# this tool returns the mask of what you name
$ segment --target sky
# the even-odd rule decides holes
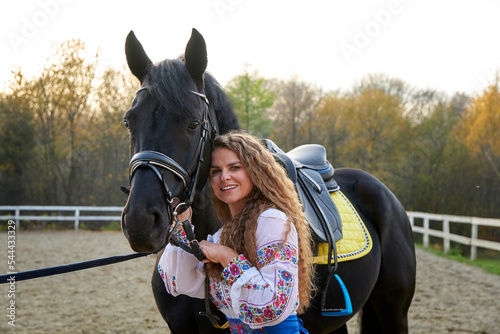
[[[459,92],[471,95],[481,92],[495,77],[500,68],[500,0],[312,0],[308,1],[218,0],[119,0],[24,0],[20,1],[2,1],[0,5],[0,87],[5,87],[15,68],[20,68],[25,75],[36,76],[46,64],[53,44],[79,38],[84,41],[90,51],[100,49],[102,59],[111,66],[121,68],[126,65],[124,46],[126,36],[132,29],[154,62],[169,58],[174,58],[183,53],[193,27],[205,37],[208,53],[208,69],[223,86],[233,77],[242,73],[247,65],[265,78],[289,79],[294,76],[328,91],[348,89],[369,74],[381,74],[400,79],[415,87],[442,91],[450,95]]]

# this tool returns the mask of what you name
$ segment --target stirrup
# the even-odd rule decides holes
[[[336,274],[334,274],[334,276],[337,280],[342,290],[344,297],[345,307],[347,308],[343,309],[325,309],[324,306],[326,292],[326,288],[325,290],[322,302],[321,308],[321,312],[322,316],[344,316],[351,315],[353,311],[350,297],[346,287],[340,277]]]

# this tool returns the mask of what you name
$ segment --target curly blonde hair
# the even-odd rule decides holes
[[[290,230],[292,223],[297,231],[298,237],[298,266],[299,298],[300,302],[297,312],[301,313],[305,311],[309,305],[311,295],[314,289],[311,238],[310,230],[293,183],[289,178],[285,170],[274,158],[259,139],[249,134],[240,132],[233,132],[216,137],[212,149],[227,148],[235,152],[253,184],[253,188],[244,207],[238,215],[232,218],[228,205],[212,195],[215,212],[223,225],[220,240],[221,244],[225,245],[244,255],[253,265],[257,266],[257,255],[255,234],[257,227],[257,219],[262,212],[273,207],[285,213],[288,219],[283,241]],[[220,264],[209,264],[206,271],[213,276],[220,274],[223,268]]]

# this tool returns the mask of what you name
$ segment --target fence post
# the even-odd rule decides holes
[[[423,244],[424,248],[428,248],[429,242],[429,236],[428,232],[429,228],[429,220],[428,216],[426,216],[424,217],[423,226],[425,231],[423,237]]]
[[[472,244],[474,241],[478,239],[478,226],[475,221],[474,217],[473,216],[471,223],[471,229],[472,227],[471,235],[471,251],[470,258],[473,262],[476,259],[477,255],[477,248],[476,246]]]
[[[447,254],[449,253],[450,249],[450,236],[449,221],[448,219],[444,219],[443,222],[443,239],[444,253]]]
[[[20,225],[20,208],[18,207],[16,207],[15,212],[16,231],[17,232],[19,231]]]
[[[78,231],[79,225],[79,221],[80,211],[77,207],[77,209],[75,209],[75,216],[74,227],[75,231]]]

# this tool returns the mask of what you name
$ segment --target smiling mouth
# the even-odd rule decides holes
[[[232,186],[222,187],[221,190],[224,191],[230,190],[235,188],[238,187],[234,185]]]

